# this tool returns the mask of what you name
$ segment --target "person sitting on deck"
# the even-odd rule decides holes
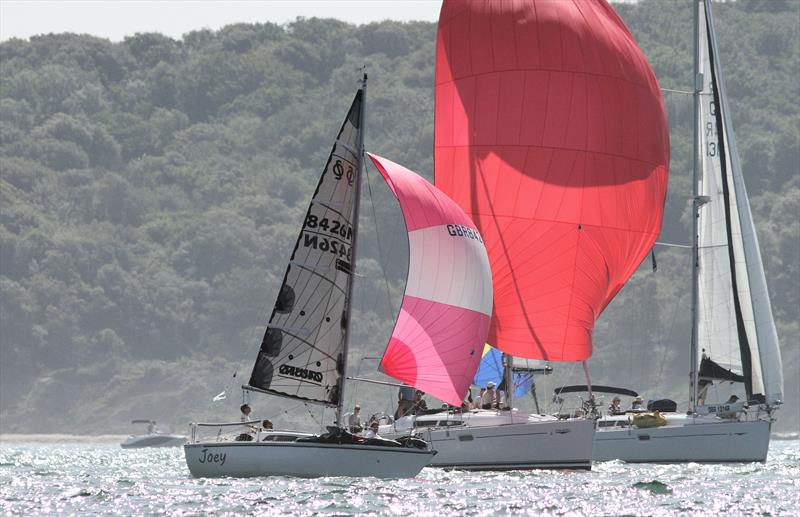
[[[369,430],[365,433],[364,437],[369,439],[372,438],[380,438],[379,434],[378,436],[379,425],[377,421],[375,421],[370,424]]]
[[[348,419],[348,426],[351,433],[360,433],[363,429],[363,425],[361,420],[360,411],[360,405],[355,405],[352,413]]]
[[[486,390],[481,399],[481,405],[482,409],[492,409],[497,407],[496,405],[495,382],[488,382]]]
[[[475,409],[481,409],[482,407],[482,400],[484,395],[486,391],[486,387],[481,387],[479,393],[475,399],[474,399],[472,407]]]
[[[508,409],[507,399],[508,400],[506,391],[498,388],[496,391],[496,407],[499,409]]]
[[[639,396],[637,396],[633,401],[630,410],[633,411],[642,411],[644,410],[643,405],[643,398]]]
[[[424,394],[421,390],[416,390],[414,397],[414,405],[411,412],[413,414],[422,413],[428,409],[426,401],[422,398]]]
[[[609,410],[611,414],[612,415],[616,415],[623,414],[624,412],[621,408],[620,404],[621,400],[619,397],[615,396],[612,401],[611,405],[609,406]]]

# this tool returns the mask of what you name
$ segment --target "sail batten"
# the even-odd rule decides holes
[[[409,266],[405,291],[398,318],[389,343],[380,362],[381,369],[384,373],[419,389],[452,405],[460,406],[467,392],[478,365],[488,329],[492,308],[492,289],[488,258],[482,237],[472,221],[452,200],[417,174],[385,158],[368,154],[399,201],[404,216],[409,242]]]

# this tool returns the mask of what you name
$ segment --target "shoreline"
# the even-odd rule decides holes
[[[130,436],[129,434],[109,434],[91,435],[69,434],[65,433],[61,434],[48,434],[4,433],[0,433],[0,444],[7,443],[100,443],[104,444],[111,443],[120,443]],[[771,440],[781,441],[800,440],[800,432],[776,432],[771,434]]]
[[[105,443],[120,443],[126,439],[129,435],[121,434],[82,435],[76,434],[36,434],[14,433],[2,433],[0,436],[0,444],[5,443]]]

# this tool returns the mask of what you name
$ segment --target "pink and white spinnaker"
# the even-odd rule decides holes
[[[450,404],[460,406],[478,367],[488,332],[492,312],[493,296],[491,274],[487,253],[482,238],[475,225],[462,209],[445,194],[416,173],[387,159],[367,153],[399,201],[405,220],[409,242],[409,266],[407,284],[399,315],[391,338],[380,364],[383,372]]]

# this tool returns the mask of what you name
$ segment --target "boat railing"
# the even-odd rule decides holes
[[[596,400],[588,399],[578,395],[569,397],[563,396],[554,396],[553,402],[557,404],[557,408],[555,416],[562,419],[591,417],[596,411],[596,407],[601,407],[602,399]]]
[[[311,437],[315,434],[305,432],[281,430],[263,427],[265,422],[261,420],[251,420],[243,422],[206,423],[190,423],[190,438],[189,443],[207,443],[240,441],[245,442],[255,441],[260,442],[285,442],[294,441],[302,437]]]
[[[250,420],[248,421],[213,423],[196,423],[194,422],[190,424],[190,443],[236,441],[238,437],[245,434],[250,435],[255,439],[264,431],[261,427],[263,421],[259,420]]]

